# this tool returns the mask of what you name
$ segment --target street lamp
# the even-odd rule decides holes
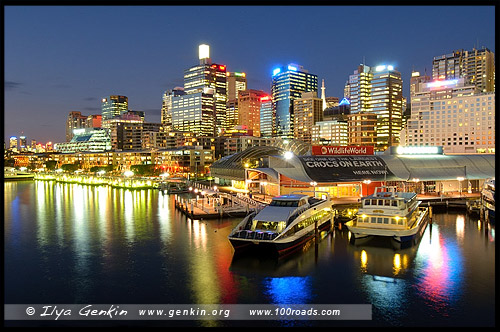
[[[314,196],[312,197],[315,197],[316,196],[315,191],[315,187],[317,186],[317,182],[315,181],[310,182],[310,185],[313,186],[313,190]]]

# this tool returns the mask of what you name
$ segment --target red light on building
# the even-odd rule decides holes
[[[374,146],[312,146],[312,155],[374,155]]]
[[[263,96],[265,97],[261,97],[260,99],[261,103],[263,101],[267,101],[271,99],[270,96]]]
[[[220,65],[219,68],[219,69],[223,71],[224,69],[225,71],[225,66],[224,65]]]

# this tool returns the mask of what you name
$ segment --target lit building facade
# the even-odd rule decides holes
[[[261,98],[260,111],[260,137],[275,137],[274,117],[275,118],[272,100],[270,96],[265,96]]]
[[[231,128],[239,124],[238,121],[239,112],[238,109],[238,92],[240,91],[247,90],[247,79],[245,73],[235,72],[227,72],[227,106],[226,104],[227,127]]]
[[[451,53],[434,57],[433,61],[432,74],[433,81],[440,80],[448,80],[462,78],[464,79],[464,84],[468,86],[473,84],[478,90],[478,92],[491,92],[495,91],[495,64],[494,53],[488,49],[483,47],[482,49],[473,49],[469,51],[465,50],[456,50]]]
[[[71,111],[68,115],[66,123],[66,140],[68,143],[72,139],[74,134],[73,133],[74,129],[77,129],[86,128],[87,118],[87,116],[82,115],[81,112],[77,111]]]
[[[212,114],[214,126],[210,135],[213,136],[220,133],[228,127],[226,112],[227,94],[227,82],[226,65],[212,63],[209,54],[209,49],[208,45],[200,45],[199,50],[199,65],[189,68],[184,71],[184,90],[186,95],[197,94],[203,94],[205,98],[212,97],[212,102],[203,104],[200,97],[198,107],[200,109],[206,109],[209,103],[212,105]],[[175,130],[182,130],[184,129],[174,127]]]
[[[335,119],[335,120],[318,121],[312,128],[312,136],[311,145],[336,145],[345,146],[349,144],[348,131],[348,124],[347,120],[339,120]]]
[[[18,141],[16,136],[11,136],[9,140],[9,148],[12,150],[17,150],[18,145]]]
[[[317,97],[316,92],[304,92],[301,97],[296,99],[293,101],[294,115],[294,138],[308,143],[312,143],[312,129],[315,124],[320,121],[323,121],[323,106],[324,104],[322,99]]]
[[[261,98],[269,96],[265,92],[260,90],[249,89],[247,90],[243,90],[238,92],[238,125],[245,126],[252,131],[254,136],[260,137],[260,118]]]
[[[166,129],[168,131],[172,130],[172,102],[174,97],[185,95],[184,88],[182,87],[175,87],[174,89],[168,90],[164,92],[162,99],[161,118],[161,122]]]
[[[377,139],[377,114],[370,112],[365,111],[363,112],[352,113],[347,115],[348,121],[348,133],[349,145],[366,146],[375,146]]]
[[[100,128],[102,124],[102,115],[89,115],[86,120],[85,128]]]
[[[273,110],[275,117],[275,136],[285,138],[293,138],[294,130],[294,115],[293,100],[300,98],[303,92],[318,91],[318,80],[317,75],[311,74],[300,65],[290,64],[289,65],[277,68],[273,70],[272,77],[271,94],[273,102]]]
[[[108,129],[96,128],[83,128],[81,129],[75,129],[73,132],[74,134],[70,142],[58,143],[54,144],[54,150],[58,152],[65,153],[70,153],[86,151],[93,152],[102,152],[111,150],[111,140],[110,133]]]
[[[124,96],[116,95],[112,95],[106,97],[102,99],[101,107],[102,113],[102,121],[108,120],[127,112],[128,110],[128,97]]]
[[[197,92],[188,94],[173,96],[172,101],[171,117],[172,121],[172,130],[176,131],[191,132],[199,136],[214,136],[215,131],[214,104],[214,95],[210,93]]]
[[[360,65],[353,75],[350,75],[348,83],[349,87],[344,89],[350,93],[350,96],[346,96],[350,102],[350,113],[369,112],[377,115],[376,137],[375,148],[378,151],[384,151],[390,146],[398,145],[400,140],[400,132],[402,128],[403,102],[402,89],[403,85],[400,73],[394,69],[392,65],[383,65],[375,67],[369,67],[364,65]]]
[[[410,146],[443,146],[443,151],[448,154],[453,153],[495,153],[495,92],[479,93],[475,85],[466,85],[464,77],[445,81],[422,82],[411,100],[411,115],[406,127],[401,133],[402,140],[401,145]]]

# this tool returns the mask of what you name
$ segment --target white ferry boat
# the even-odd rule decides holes
[[[333,224],[333,215],[332,203],[328,195],[321,199],[304,194],[290,193],[292,194],[274,197],[270,204],[257,213],[253,213],[244,218],[232,231],[228,237],[235,251],[240,251],[244,249],[262,250],[283,255],[301,247],[318,232],[329,230]]]
[[[374,194],[367,196],[361,198],[361,205],[355,218],[345,224],[355,239],[373,236],[389,237],[400,243],[411,241],[415,238],[422,235],[429,221],[429,208],[420,206],[421,202],[417,198],[417,194],[409,192],[397,192],[395,187],[376,187]]]
[[[495,218],[495,178],[487,179],[481,192],[481,203],[483,211],[487,214],[489,220],[494,222]]]

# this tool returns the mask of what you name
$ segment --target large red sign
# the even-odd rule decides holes
[[[374,155],[374,146],[312,146],[312,155]]]

